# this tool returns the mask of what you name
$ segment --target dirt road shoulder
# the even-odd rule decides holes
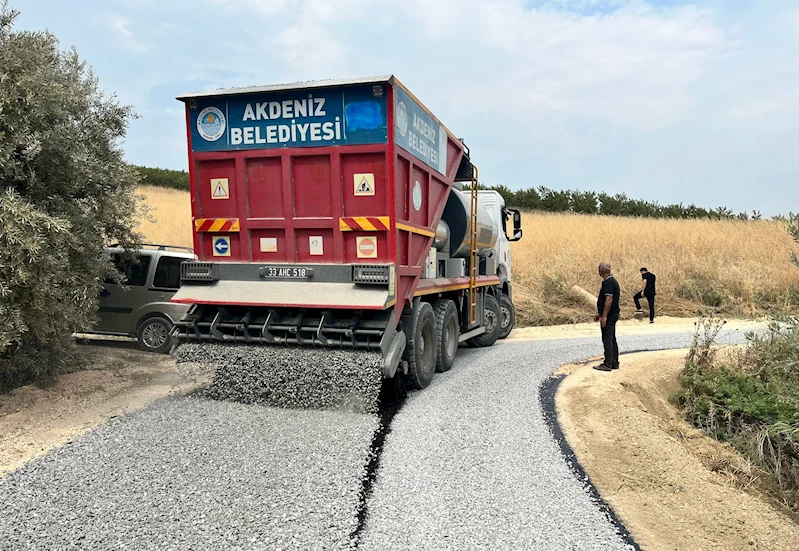
[[[592,370],[593,363],[562,367],[560,373],[570,373],[561,384],[556,397],[558,421],[579,462],[603,498],[608,502],[639,544],[647,550],[701,549],[742,549],[799,550],[799,526],[756,494],[741,488],[742,472],[750,466],[730,448],[706,437],[682,420],[667,398],[675,390],[687,350],[625,355],[621,370],[609,373]]]
[[[112,418],[143,408],[156,399],[175,393],[185,393],[195,388],[196,384],[181,377],[175,369],[174,361],[170,356],[150,354],[131,349],[94,346],[83,346],[78,349],[92,368],[61,376],[55,384],[47,388],[29,385],[0,396],[0,476],[12,471],[34,458],[63,445],[80,435]]]
[[[553,326],[515,328],[507,339],[508,342],[548,339],[587,338],[599,338],[600,331],[599,324],[586,322],[577,324]],[[654,324],[649,324],[648,319],[638,320],[620,320],[617,325],[617,334],[621,336],[644,335],[671,333],[694,333],[696,318],[678,318],[664,316],[657,317]],[[724,332],[754,330],[763,326],[762,322],[750,320],[738,320],[730,319],[724,327]]]

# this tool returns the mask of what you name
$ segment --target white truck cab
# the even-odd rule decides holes
[[[500,278],[500,286],[503,292],[503,298],[500,302],[501,316],[500,323],[501,327],[500,338],[506,337],[512,329],[515,322],[515,308],[512,301],[511,290],[511,282],[512,268],[510,243],[522,239],[521,216],[518,210],[506,207],[504,199],[501,194],[493,190],[478,190],[478,201],[489,213],[496,222],[499,228],[498,235],[492,256],[496,258],[497,274]]]

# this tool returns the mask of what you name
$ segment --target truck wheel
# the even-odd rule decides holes
[[[511,332],[515,324],[515,308],[509,296],[503,293],[500,302],[500,309],[501,313],[500,320],[500,326],[499,339],[505,339]]]
[[[168,319],[161,317],[154,317],[148,319],[141,324],[137,332],[137,338],[139,346],[143,351],[158,353],[166,353],[171,349],[172,340],[169,333],[172,328],[172,324]]]
[[[437,352],[436,361],[436,372],[446,372],[453,366],[459,343],[459,321],[457,312],[457,308],[454,301],[446,299],[442,299],[435,302],[434,311],[436,322]]]
[[[498,338],[500,331],[500,326],[501,312],[499,304],[493,296],[486,294],[484,301],[484,323],[486,330],[483,334],[477,336],[469,339],[469,344],[476,347],[488,347],[493,345]]]
[[[415,319],[414,332],[406,347],[407,359],[409,365],[408,378],[411,388],[421,389],[426,388],[431,382],[435,371],[437,342],[436,337],[436,320],[433,309],[429,303],[420,303]]]

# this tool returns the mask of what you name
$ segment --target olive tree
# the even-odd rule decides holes
[[[112,241],[131,247],[137,239],[132,229],[137,216],[135,190],[138,180],[137,172],[125,163],[120,143],[134,114],[132,108],[103,93],[94,74],[75,50],[61,51],[56,37],[48,32],[16,31],[13,24],[18,14],[5,0],[0,6],[0,389],[33,379],[54,376],[72,362],[72,333],[89,327],[94,321],[102,278],[111,272],[110,262],[103,254],[104,246]]]

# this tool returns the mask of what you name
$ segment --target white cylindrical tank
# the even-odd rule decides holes
[[[470,242],[470,226],[471,200],[470,191],[461,191],[453,188],[450,194],[441,219],[449,226],[450,242],[450,256],[454,258],[468,258]],[[478,203],[477,214],[477,247],[479,256],[487,256],[495,245],[499,234],[499,226],[498,221],[494,220],[489,211]]]
[[[448,242],[450,231],[448,226],[446,222],[442,219],[439,223],[435,235],[433,245],[439,251],[443,249]]]

